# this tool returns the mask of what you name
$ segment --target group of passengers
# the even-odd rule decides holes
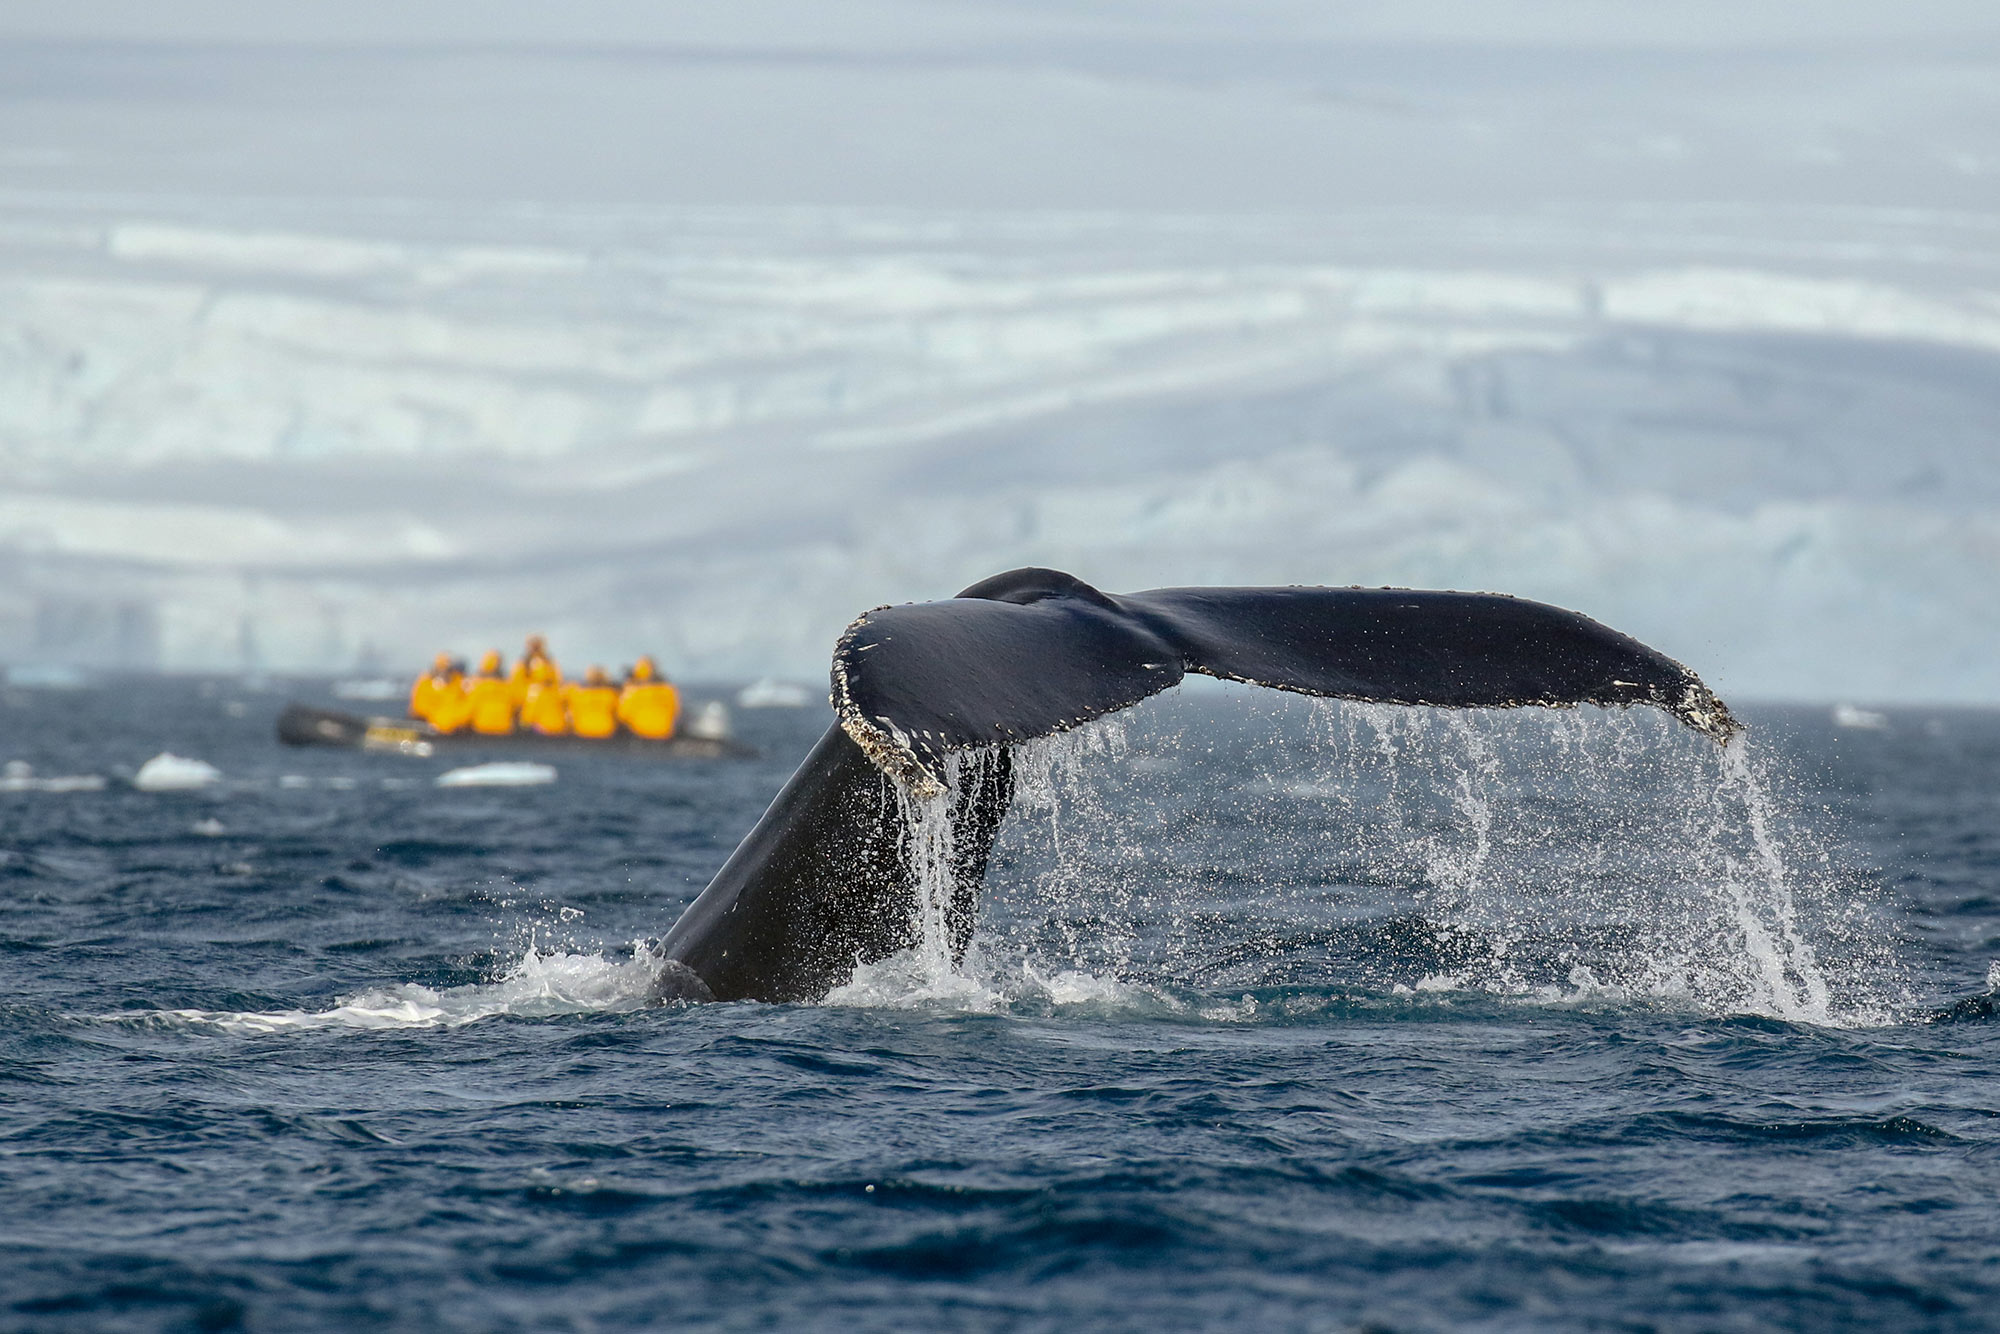
[[[523,654],[508,673],[499,650],[487,651],[476,674],[467,674],[464,661],[440,652],[430,671],[419,677],[412,690],[409,713],[441,733],[467,732],[492,736],[527,734],[609,739],[621,733],[659,741],[672,738],[681,708],[677,689],[660,673],[650,657],[642,657],[619,684],[612,681],[602,666],[592,665],[580,681],[566,682],[540,635],[528,637]]]

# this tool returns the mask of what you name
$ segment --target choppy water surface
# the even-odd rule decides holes
[[[218,682],[147,682],[0,697],[0,760],[113,779],[103,791],[0,791],[0,953],[7,983],[0,1053],[0,1325],[37,1329],[591,1329],[635,1327],[1485,1329],[2000,1328],[2000,1030],[1989,971],[2000,954],[2000,713],[1901,711],[1882,730],[1836,729],[1821,710],[1753,710],[1749,753],[1728,755],[1643,713],[1446,713],[1349,707],[1228,689],[1168,697],[1115,725],[1027,749],[973,957],[955,972],[920,953],[867,970],[825,1006],[643,1007],[656,938],[746,830],[825,720],[821,710],[742,715],[763,760],[708,766],[565,754],[547,787],[435,788],[449,761],[279,751],[267,738],[281,696]],[[210,761],[226,779],[201,793],[138,792],[118,780],[162,748]]]

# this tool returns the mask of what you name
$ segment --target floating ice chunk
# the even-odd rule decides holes
[[[94,791],[104,789],[105,781],[100,775],[65,775],[50,777],[36,777],[28,762],[13,760],[0,767],[0,792],[20,792],[25,791],[48,792]]]
[[[210,817],[195,822],[191,827],[191,832],[204,837],[218,837],[226,833],[226,828],[220,820]]]
[[[492,762],[449,770],[435,779],[436,785],[447,787],[472,786],[525,786],[547,784],[555,781],[558,772],[553,766],[530,762]]]
[[[18,664],[5,669],[5,683],[11,687],[41,689],[78,689],[88,682],[82,673],[70,666]]]
[[[711,700],[702,705],[681,727],[682,735],[692,738],[708,740],[722,740],[728,738],[730,731],[730,722],[727,707],[719,701]]]
[[[764,677],[740,690],[736,697],[737,706],[744,708],[794,708],[803,707],[810,703],[810,692],[803,686],[769,677]]]
[[[1838,727],[1873,730],[1881,730],[1887,728],[1888,720],[1885,714],[1861,708],[1849,703],[1842,702],[1835,705],[1831,711],[1831,719]]]
[[[402,688],[398,682],[384,678],[367,678],[336,681],[331,688],[333,697],[345,700],[374,701],[385,701],[399,698]]]
[[[221,771],[206,762],[163,752],[144,762],[133,778],[134,787],[143,791],[181,791],[202,789],[218,782],[222,779]]]

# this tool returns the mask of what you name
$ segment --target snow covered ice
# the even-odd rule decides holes
[[[220,770],[205,761],[179,756],[169,752],[161,752],[148,759],[136,772],[132,779],[133,786],[140,791],[167,792],[199,790],[214,786],[223,780]]]
[[[438,775],[433,782],[440,787],[498,786],[508,787],[545,785],[556,781],[557,770],[551,765],[521,761],[496,761],[451,769]]]
[[[14,351],[0,366],[0,446],[18,483],[0,496],[0,544],[29,570],[0,617],[31,618],[34,589],[87,584],[93,563],[134,571],[157,606],[166,665],[229,667],[250,632],[266,666],[318,666],[369,641],[401,662],[448,642],[510,641],[529,622],[596,656],[643,639],[694,675],[814,674],[841,621],[857,606],[937,595],[1016,563],[1067,565],[1112,589],[1196,582],[1353,582],[1501,588],[1579,608],[1703,661],[1723,691],[1894,698],[1919,674],[1933,696],[1990,694],[1997,669],[1981,628],[2000,618],[1983,553],[2000,540],[2000,454],[1991,449],[2000,293],[1965,281],[1979,254],[1954,219],[1851,217],[1843,225],[1883,255],[1925,244],[1940,261],[1812,273],[1809,247],[1768,216],[1711,217],[1703,263],[1677,255],[1674,221],[1607,220],[1594,253],[1524,227],[1487,252],[1449,220],[1362,216],[1293,224],[1038,218],[978,221],[742,212],[719,242],[700,213],[545,221],[506,251],[445,239],[393,242],[271,229],[90,219],[13,231],[0,308]],[[96,484],[116,468],[156,480],[144,496]],[[1724,224],[1737,228],[1738,258],[1715,255]]]

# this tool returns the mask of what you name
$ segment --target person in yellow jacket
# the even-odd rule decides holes
[[[619,692],[601,666],[594,665],[589,668],[583,681],[568,687],[567,700],[571,731],[576,736],[597,739],[610,738],[616,734],[618,725],[617,712]]]
[[[448,734],[463,730],[471,721],[472,709],[463,661],[449,658],[444,681],[432,696],[428,720],[435,731]]]
[[[440,652],[436,656],[430,669],[418,677],[412,688],[408,710],[409,716],[418,720],[429,721],[434,703],[440,691],[445,690],[453,660],[448,653]]]
[[[659,672],[650,656],[640,658],[629,675],[620,694],[617,710],[617,718],[635,736],[662,741],[672,737],[680,709],[677,688]]]
[[[554,662],[544,656],[536,661],[530,669],[530,680],[519,713],[520,726],[541,735],[558,737],[570,731],[565,688]]]
[[[470,730],[482,735],[497,736],[511,735],[515,729],[515,708],[511,688],[502,671],[502,656],[498,650],[489,650],[482,659],[478,675],[470,683],[466,692],[471,711]]]
[[[522,655],[515,664],[509,677],[509,683],[517,712],[525,705],[528,693],[536,682],[538,671],[544,668],[553,673],[555,679],[560,682],[560,670],[547,651],[544,637],[538,634],[527,636]]]

